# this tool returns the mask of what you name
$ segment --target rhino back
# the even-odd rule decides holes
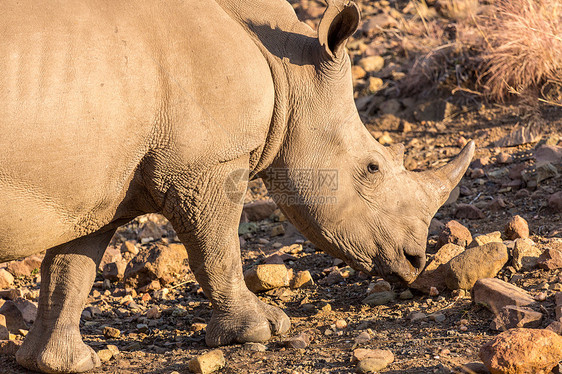
[[[94,231],[119,218],[118,208],[125,203],[134,205],[135,196],[125,196],[139,164],[148,151],[156,147],[173,148],[183,164],[211,163],[238,156],[259,147],[264,142],[273,99],[262,79],[267,73],[267,66],[251,42],[245,40],[241,30],[214,2],[96,1],[8,1],[1,2],[0,79],[0,201],[2,212],[0,220],[0,261],[33,253],[65,242]]]

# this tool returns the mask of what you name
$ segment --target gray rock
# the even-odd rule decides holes
[[[410,322],[415,323],[427,320],[428,317],[424,313],[416,311],[412,312],[407,316],[407,318]]]
[[[408,300],[413,298],[414,297],[412,293],[409,289],[406,290],[400,293],[399,298],[403,300]]]
[[[261,352],[265,352],[267,349],[267,348],[264,344],[251,342],[246,342],[242,347],[242,349],[249,351]]]
[[[377,292],[373,293],[365,298],[361,303],[366,304],[372,306],[383,305],[388,303],[394,300],[396,296],[396,294],[392,291],[385,291],[381,292]]]
[[[437,312],[429,315],[429,319],[436,322],[443,322],[446,320],[446,316],[442,313]]]

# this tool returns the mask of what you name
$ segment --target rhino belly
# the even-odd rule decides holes
[[[0,42],[0,262],[32,254],[91,233],[120,218],[118,214],[136,169],[147,151],[154,128],[158,101],[157,66],[153,58],[147,58],[146,47],[135,27],[119,22],[108,25],[107,20],[97,15],[105,1],[95,11],[84,6],[87,2],[46,2],[40,7],[33,1],[7,1],[0,4],[2,38]],[[105,8],[104,14],[114,14]]]

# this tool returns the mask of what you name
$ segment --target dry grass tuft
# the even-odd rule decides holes
[[[555,105],[562,105],[562,1],[558,0],[451,0],[436,0],[435,7],[451,22],[445,23],[437,19],[427,19],[422,11],[428,6],[421,0],[413,2],[422,23],[408,25],[403,31],[402,44],[407,56],[413,56],[414,60],[405,79],[400,83],[400,91],[404,93],[424,93],[447,92],[451,94],[462,92],[471,95],[484,95],[493,100],[502,101],[511,96],[516,96],[527,102],[540,101]]]
[[[484,65],[484,72],[482,80],[488,93],[495,99],[503,100],[510,94],[523,94],[527,92],[541,92],[544,101],[549,101],[554,104],[562,105],[562,2],[558,0],[499,0],[492,6],[496,10],[491,12],[483,29],[488,45],[487,50],[483,53]]]

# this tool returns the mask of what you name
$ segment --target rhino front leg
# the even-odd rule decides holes
[[[188,250],[190,267],[208,299],[212,302],[213,314],[206,331],[206,343],[211,347],[233,343],[260,342],[270,339],[272,334],[282,334],[290,328],[290,320],[281,309],[262,303],[247,287],[244,281],[240,252],[238,233],[238,226],[243,206],[241,202],[247,188],[247,179],[240,176],[248,164],[239,160],[228,164],[222,164],[199,180],[199,185],[185,192],[188,197],[182,197],[181,191],[174,195],[173,201],[167,200],[174,212],[167,215]]]
[[[46,373],[75,373],[84,372],[100,365],[100,361],[96,353],[82,341],[79,328],[79,322],[84,305],[95,278],[97,268],[105,250],[115,230],[111,230],[102,233],[92,234],[48,250],[41,266],[41,284],[37,317],[22,346],[17,352],[16,359],[19,364],[29,369]]]

